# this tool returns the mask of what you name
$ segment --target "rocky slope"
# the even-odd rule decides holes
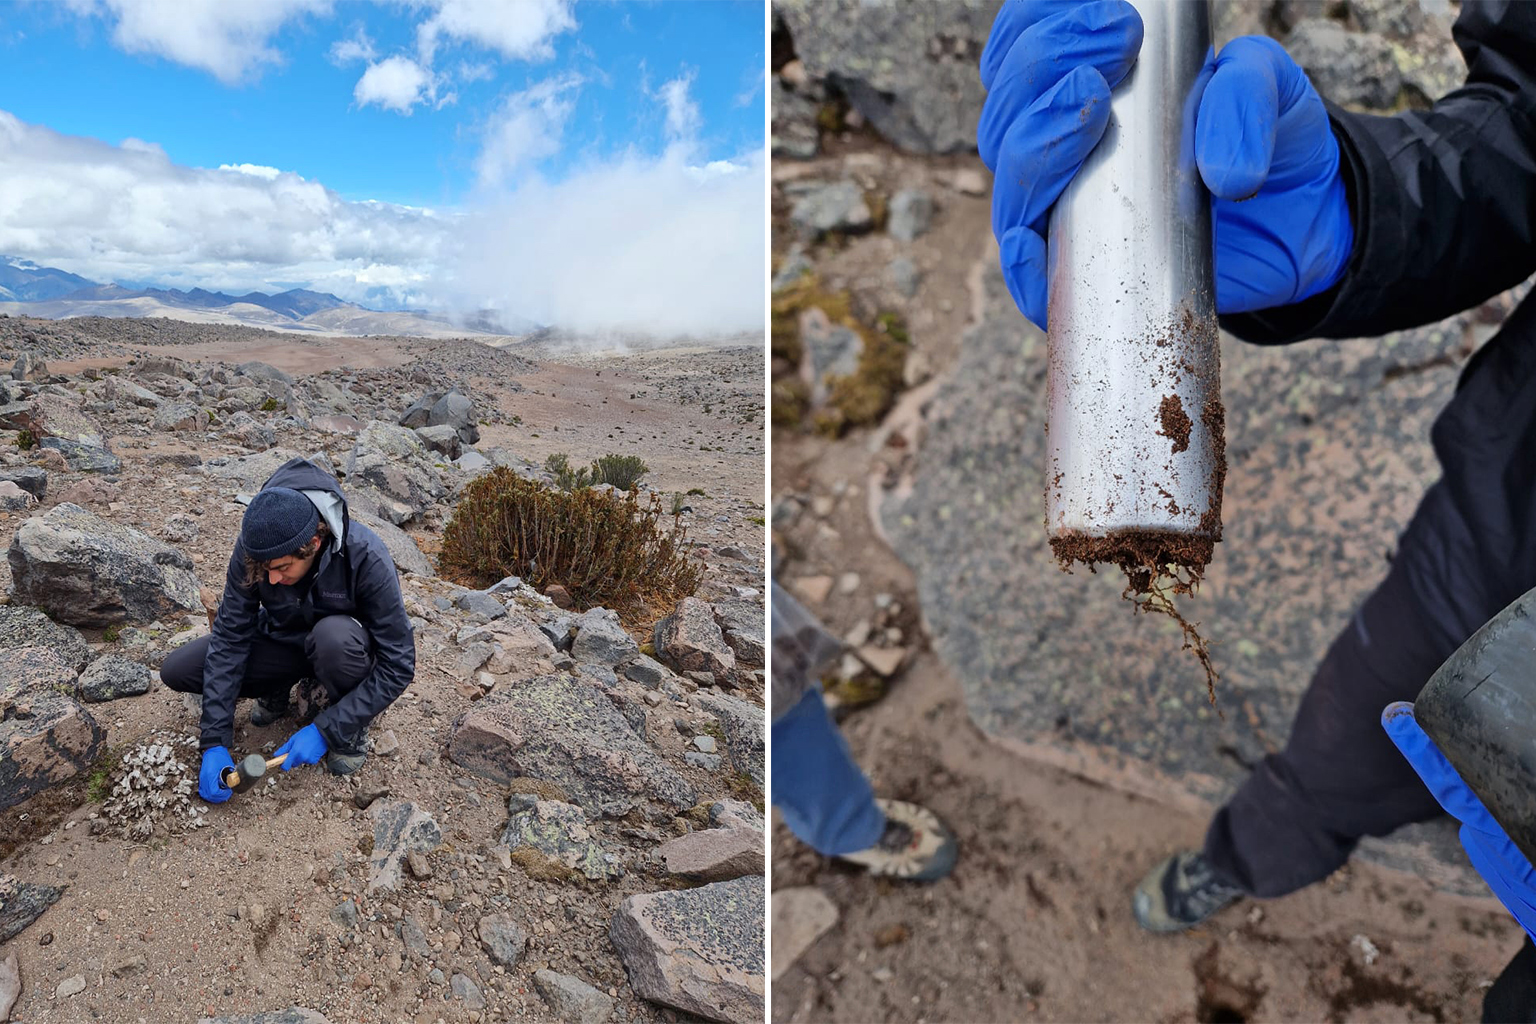
[[[753,359],[725,351],[646,368],[721,404],[680,408],[676,388],[609,404],[581,385],[593,372],[465,343],[404,338],[300,345],[259,332],[139,321],[0,320],[0,391],[0,592],[0,811],[10,827],[0,840],[0,1021],[195,1020],[390,1021],[756,1019],[763,1018],[763,598],[762,415],[728,401]],[[419,651],[416,681],[373,726],[368,765],[346,780],[311,767],[276,776],[214,808],[195,798],[197,703],[164,689],[156,671],[168,651],[206,631],[243,510],[238,501],[291,455],[309,456],[341,474],[354,516],[379,531],[395,556]],[[566,609],[514,577],[480,592],[438,578],[430,557],[464,483],[495,464],[542,479],[540,435],[562,426],[561,446],[577,463],[613,450],[647,459],[656,488],[682,497],[691,553],[708,566],[697,596],[629,625],[605,609]],[[236,754],[272,751],[302,719],[254,728],[243,703],[236,717]],[[701,479],[697,437],[731,442],[708,446],[720,469]],[[605,364],[620,390],[635,386],[623,359]]]

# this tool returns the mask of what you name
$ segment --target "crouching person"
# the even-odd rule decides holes
[[[274,755],[286,755],[283,771],[324,761],[331,774],[354,773],[364,762],[366,731],[371,721],[400,696],[415,675],[415,645],[392,558],[381,539],[364,525],[351,521],[337,480],[312,463],[296,457],[278,469],[250,502],[230,561],[224,595],[210,633],[170,653],[160,671],[169,689],[202,695],[200,797],[217,804],[232,794],[222,775],[234,766],[230,750],[237,699],[254,698],[251,723],[265,726],[290,714],[290,690],[303,678],[319,684],[328,703],[309,724],[293,733]]]

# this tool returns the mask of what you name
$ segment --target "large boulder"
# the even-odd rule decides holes
[[[65,887],[23,882],[9,875],[0,874],[0,943],[7,942],[37,919],[62,896]]]
[[[0,809],[7,808],[91,768],[102,751],[105,733],[83,706],[67,694],[75,688],[76,672],[52,651],[39,647],[7,649],[0,672]]]
[[[758,828],[716,828],[692,832],[663,843],[656,851],[671,874],[709,882],[724,881],[743,876],[764,873],[764,833]]]
[[[148,692],[151,684],[149,669],[143,664],[115,655],[104,655],[91,664],[79,677],[78,688],[80,698],[89,703],[97,703],[129,696],[138,696]]]
[[[0,470],[0,481],[14,482],[19,488],[31,494],[41,502],[47,496],[48,474],[44,468],[33,466],[22,467]]]
[[[734,653],[738,664],[756,668],[764,667],[766,654],[764,631],[765,609],[754,601],[738,600],[718,603],[713,606],[714,615],[723,635],[725,641]]]
[[[349,508],[349,517],[355,522],[361,523],[375,532],[385,544],[398,570],[425,576],[436,575],[429,558],[405,532],[365,510]]]
[[[509,803],[509,819],[500,843],[513,851],[526,845],[592,880],[611,880],[623,876],[623,868],[618,858],[601,847],[587,827],[587,815],[580,807],[559,801],[541,800],[530,794],[514,794]]]
[[[442,456],[447,462],[457,459],[462,455],[463,442],[456,429],[446,424],[416,428],[415,433],[430,450]]]
[[[760,874],[686,890],[642,894],[625,898],[610,923],[609,936],[627,971],[631,988],[641,997],[714,1020],[745,1024],[764,1020],[765,965],[764,934],[765,879]]]
[[[158,394],[138,384],[119,375],[114,374],[105,378],[98,389],[102,398],[119,406],[137,406],[149,408],[157,408],[163,400]]]
[[[476,408],[470,399],[454,389],[441,397],[432,405],[428,418],[428,426],[444,425],[453,427],[465,444],[473,444],[479,441],[478,418]]]
[[[976,68],[1001,0],[948,0],[942,3],[871,3],[860,0],[775,0],[774,8],[784,20],[806,74],[839,90],[875,130],[900,149],[915,153],[948,153],[974,150],[979,117],[986,95]]]
[[[736,668],[735,653],[726,641],[710,604],[698,598],[688,597],[682,599],[671,614],[657,622],[654,628],[654,647],[658,659],[679,672],[699,671],[710,672],[721,684],[730,681]]]
[[[11,650],[32,647],[48,649],[73,671],[79,672],[95,657],[95,653],[79,631],[72,627],[56,623],[39,609],[17,604],[0,605],[0,658],[8,657]]]
[[[725,737],[728,755],[736,770],[749,776],[760,788],[765,783],[765,757],[764,734],[766,714],[763,708],[743,700],[724,694],[701,690],[688,698],[693,705],[712,714],[720,725]]]
[[[69,470],[77,472],[112,474],[119,472],[122,467],[121,459],[104,445],[87,444],[61,437],[49,436],[41,439],[38,443],[39,448],[60,452]]]
[[[591,813],[623,813],[643,798],[659,800],[677,810],[693,806],[697,798],[694,788],[647,744],[599,686],[563,674],[547,674],[511,684],[505,692],[479,702],[454,725],[447,752],[454,762],[475,773],[504,783],[525,776],[550,781]]]
[[[90,420],[75,401],[65,396],[43,391],[27,402],[0,407],[0,426],[13,430],[28,430],[38,439],[46,437],[58,438],[93,447],[104,447],[105,440],[100,427]]]
[[[385,498],[411,511],[406,521],[420,516],[448,491],[436,468],[434,456],[412,430],[378,421],[371,421],[360,435],[345,464],[350,489],[359,483],[374,490]],[[378,511],[381,517],[400,524],[396,510],[387,507]]]
[[[152,425],[154,429],[167,432],[185,432],[206,430],[209,424],[209,417],[206,409],[189,402],[169,401],[159,406],[153,418]]]
[[[138,530],[111,523],[74,504],[64,503],[22,524],[8,552],[16,600],[40,607],[56,620],[77,626],[102,627],[126,623],[147,623],[163,616],[202,610],[198,584],[191,559],[183,552]]]
[[[241,491],[253,493],[284,463],[304,454],[295,450],[278,448],[239,457],[216,457],[203,464],[203,470],[214,479],[224,481]]]
[[[571,647],[571,654],[579,662],[614,667],[639,655],[639,645],[623,628],[615,612],[602,608],[592,608],[575,619],[577,632]]]

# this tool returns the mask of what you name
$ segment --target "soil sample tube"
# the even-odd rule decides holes
[[[1106,134],[1053,210],[1049,226],[1049,340],[1046,526],[1054,553],[1066,569],[1073,561],[1118,563],[1142,593],[1173,564],[1188,570],[1186,581],[1197,580],[1221,534],[1220,509],[1224,473],[1224,416],[1219,394],[1219,348],[1215,309],[1210,200],[1194,161],[1194,127],[1211,40],[1207,0],[1133,0],[1146,31],[1134,69],[1114,91]]]

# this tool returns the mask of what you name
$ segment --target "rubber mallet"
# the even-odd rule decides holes
[[[239,793],[247,791],[266,775],[267,771],[282,764],[287,759],[287,754],[270,759],[265,759],[259,754],[250,754],[243,758],[236,768],[227,769],[223,776],[223,782],[234,792]]]

